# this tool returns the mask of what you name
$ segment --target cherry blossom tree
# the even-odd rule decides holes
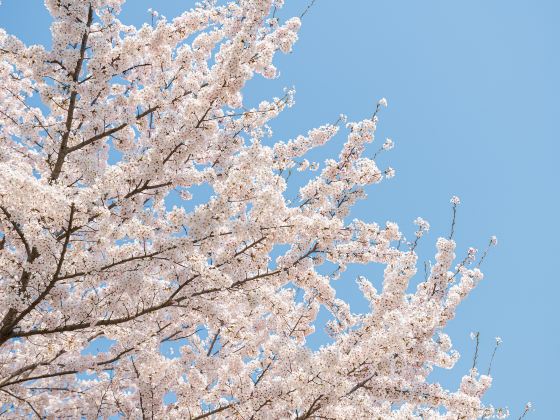
[[[0,412],[9,417],[96,418],[119,414],[125,418],[265,418],[390,418],[471,419],[505,414],[480,401],[492,378],[473,369],[463,377],[457,390],[450,391],[427,379],[434,367],[452,368],[458,357],[443,329],[457,307],[482,278],[473,249],[456,264],[453,236],[437,239],[435,261],[412,293],[408,284],[417,271],[416,243],[430,226],[420,218],[415,240],[407,241],[395,223],[377,224],[348,218],[353,205],[366,196],[364,189],[394,175],[393,168],[380,169],[365,148],[373,142],[379,113],[388,103],[380,100],[371,119],[346,123],[344,117],[290,140],[271,142],[269,122],[293,102],[293,90],[248,109],[242,94],[245,83],[256,75],[275,79],[274,55],[291,51],[301,22],[298,17],[282,21],[275,16],[283,0],[242,0],[221,5],[208,0],[170,21],[152,12],[153,22],[136,29],[117,19],[124,0],[44,0],[52,18],[52,48],[29,46],[0,29]],[[363,276],[357,282],[372,309],[368,314],[352,314],[348,303],[337,298],[331,282],[351,264],[383,264],[386,270],[378,289]],[[314,352],[306,344],[306,337],[314,331],[320,307],[333,314],[326,328],[332,341]],[[338,134],[345,138],[339,155],[320,164],[306,160],[307,152],[328,142]],[[287,200],[292,171],[305,181],[296,199]],[[212,196],[187,209],[197,185],[211,188]],[[111,341],[106,351],[83,351],[101,338]],[[161,352],[164,345],[176,346],[174,358]],[[380,153],[394,146],[389,139],[377,148]],[[325,274],[324,266],[336,266],[336,273]]]

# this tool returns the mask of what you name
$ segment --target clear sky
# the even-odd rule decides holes
[[[558,244],[559,158],[560,38],[560,3],[556,0],[478,0],[460,1],[438,0],[318,0],[306,16],[294,52],[276,60],[282,76],[274,81],[254,80],[245,91],[249,102],[282,95],[282,87],[296,86],[296,106],[282,115],[273,125],[276,139],[288,139],[318,125],[336,120],[339,113],[346,113],[351,120],[369,117],[378,99],[386,96],[390,107],[382,112],[378,138],[392,137],[397,148],[381,157],[379,167],[394,166],[398,176],[371,189],[369,199],[358,204],[353,216],[381,223],[387,220],[398,222],[404,232],[413,236],[413,219],[420,215],[431,223],[432,229],[419,248],[421,258],[432,258],[437,235],[448,235],[451,217],[449,199],[453,193],[461,197],[456,232],[459,256],[469,245],[483,250],[490,235],[497,234],[499,241],[483,265],[486,278],[462,306],[448,330],[463,358],[452,372],[436,372],[433,377],[454,390],[471,365],[474,346],[468,335],[472,331],[481,331],[480,369],[486,371],[496,335],[504,338],[493,365],[494,385],[485,398],[496,406],[509,406],[513,418],[518,418],[526,401],[532,401],[535,408],[529,419],[559,419],[555,410],[560,350],[558,300],[560,289]],[[4,0],[0,10],[0,26],[29,43],[49,43],[49,19],[41,0]],[[121,17],[127,23],[139,24],[147,20],[149,6],[170,18],[194,4],[192,0],[129,0]],[[378,284],[380,268],[352,267],[335,287],[356,312],[365,308],[356,291],[353,280],[362,273]],[[288,5],[280,14],[281,18],[303,12],[308,0],[287,0]],[[319,159],[338,153],[341,138],[314,155]],[[310,338],[310,345],[317,348],[326,338],[320,331]]]

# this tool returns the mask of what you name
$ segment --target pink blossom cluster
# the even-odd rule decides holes
[[[244,107],[243,87],[255,74],[275,78],[274,54],[291,52],[301,22],[297,17],[283,22],[271,15],[284,1],[244,0],[226,3],[204,2],[170,21],[150,10],[153,23],[137,28],[123,24],[117,16],[125,0],[45,0],[52,17],[52,49],[26,45],[0,29],[0,409],[13,418],[97,418],[120,414],[126,418],[241,418],[246,419],[299,418],[470,419],[503,415],[480,401],[492,379],[472,369],[453,392],[427,380],[434,367],[452,368],[458,357],[443,329],[460,303],[483,277],[467,260],[454,273],[455,241],[439,238],[434,267],[413,293],[408,286],[417,270],[417,253],[397,246],[403,236],[394,222],[381,225],[346,218],[355,202],[366,197],[365,188],[395,175],[392,167],[382,171],[365,150],[374,139],[378,118],[320,127],[294,139],[266,146],[263,138],[272,134],[268,123],[293,102],[293,90],[251,108]],[[320,274],[320,266],[333,263],[340,275],[350,263],[385,265],[384,275],[378,289],[363,276],[357,282],[372,311],[357,315],[336,295],[330,275]],[[338,157],[326,161],[303,187],[294,203],[287,200],[285,170],[319,168],[304,157],[346,129],[346,137]],[[334,316],[327,328],[334,341],[315,352],[305,346],[322,306]],[[83,352],[99,338],[114,340],[106,352]],[[170,196],[187,201],[194,197],[197,205],[190,211],[181,205],[169,208]],[[210,186],[213,195],[207,200],[196,200],[195,186]],[[419,217],[417,238],[428,232],[429,224]],[[166,344],[178,348],[173,358],[161,352]],[[271,256],[277,244],[288,247],[277,259]],[[30,106],[30,97],[37,96],[45,107]],[[164,403],[166,393],[173,392],[177,401]],[[381,149],[390,150],[394,143],[387,138]],[[110,155],[119,155],[117,163],[109,163]],[[376,108],[388,106],[383,98]]]

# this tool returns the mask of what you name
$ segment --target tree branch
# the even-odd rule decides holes
[[[70,96],[70,99],[65,126],[66,131],[63,134],[56,161],[50,177],[50,182],[56,181],[61,173],[65,158],[68,153],[67,146],[72,127],[77,98],[78,94],[76,90],[73,90]],[[91,26],[93,22],[93,5],[90,3],[88,11],[88,16],[86,26],[82,39],[80,47],[80,55],[72,75],[72,81],[77,84],[81,72],[86,50]]]

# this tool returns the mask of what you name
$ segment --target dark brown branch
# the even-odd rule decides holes
[[[18,400],[27,404],[38,418],[41,420],[43,418],[39,413],[29,401],[10,392],[6,390],[0,390],[3,392]]]
[[[304,420],[309,418],[317,411],[322,407],[318,404],[319,402],[324,396],[325,395],[321,394],[314,400],[309,408],[301,417],[297,415],[297,420]]]
[[[210,356],[214,347],[216,343],[218,338],[221,331],[221,329],[218,329],[218,330],[214,336],[207,353],[208,358]]]
[[[5,379],[0,383],[0,387],[8,386],[17,382],[9,382],[14,378],[28,372],[24,381],[27,381],[30,373],[38,367],[43,366],[47,366],[51,364],[59,357],[67,351],[61,350],[53,357],[49,360],[34,363],[30,365],[24,366],[11,373],[10,376]]]
[[[191,417],[191,420],[199,420],[210,416],[214,414],[218,413],[227,409],[234,405],[235,405],[235,403],[231,403],[231,404],[226,405],[207,412],[201,415],[193,417]]]
[[[11,215],[7,209],[3,206],[0,206],[0,210],[3,212],[7,219],[10,223],[24,245],[28,259],[28,260],[36,258],[31,256],[37,253],[36,249],[32,248],[25,236],[18,223],[13,220]]]
[[[272,360],[266,367],[259,376],[254,383],[255,388],[256,387],[265,375],[272,365],[275,359],[274,357]]]
[[[138,384],[138,389],[139,401],[142,414],[142,419],[145,420],[146,418],[145,411],[143,403],[143,399],[140,384]],[[130,360],[137,378],[140,382],[140,375],[138,371],[134,362],[134,360],[131,356]]]
[[[122,130],[128,126],[128,123],[123,123],[113,128],[96,135],[78,144],[73,146],[66,149],[66,154],[68,154],[83,148],[97,141],[110,136]],[[156,106],[148,109],[137,116],[137,120],[151,114],[159,108]]]
[[[12,320],[4,324],[0,330],[0,345],[6,342],[9,338],[15,326],[41,302],[50,292],[54,287],[59,278],[60,273],[62,268],[70,240],[71,231],[75,212],[75,207],[73,202],[70,208],[70,212],[68,224],[66,231],[67,232],[55,272],[53,275],[52,279],[42,293],[24,310]]]
[[[355,385],[346,395],[347,396],[349,396],[359,389],[366,386],[365,385],[374,377],[378,375],[377,374],[376,372],[365,379]]]
[[[77,277],[83,276],[97,272],[102,272],[115,267],[121,265],[125,264],[129,262],[151,258],[173,249],[177,248],[177,246],[172,246],[162,250],[152,252],[152,253],[135,256],[128,257],[121,260],[115,261],[100,268],[92,271],[86,272],[78,272],[70,274],[66,274],[58,277],[58,280],[65,280]]]
[[[67,146],[71,131],[78,94],[76,90],[73,90],[70,96],[70,100],[65,125],[65,131],[62,137],[56,161],[50,177],[50,182],[57,180],[61,173],[65,158],[68,152],[67,150]],[[90,4],[88,11],[88,16],[85,30],[82,39],[80,47],[80,55],[72,75],[73,82],[77,83],[82,70],[83,63],[85,58],[85,53],[87,49],[87,45],[91,26],[93,22],[93,6]]]
[[[160,303],[138,311],[136,313],[119,318],[113,319],[106,319],[95,322],[95,326],[105,326],[122,324],[136,319],[145,315],[174,305],[190,298],[223,290],[218,288],[205,289],[201,291],[193,293],[189,296],[183,296],[176,299],[175,297],[188,285],[195,279],[201,276],[198,274],[192,276],[182,284],[164,301]],[[92,322],[80,322],[78,323],[60,326],[52,329],[36,329],[14,333],[10,331],[4,341],[0,341],[1,344],[10,338],[23,337],[28,337],[38,335],[44,335],[64,332],[68,332],[86,329],[92,326]],[[275,275],[287,271],[312,254],[317,251],[318,245],[314,244],[308,251],[297,259],[291,266],[253,276],[236,282],[232,284],[231,288],[239,287],[248,282],[253,281]],[[63,277],[58,277],[59,281]]]

